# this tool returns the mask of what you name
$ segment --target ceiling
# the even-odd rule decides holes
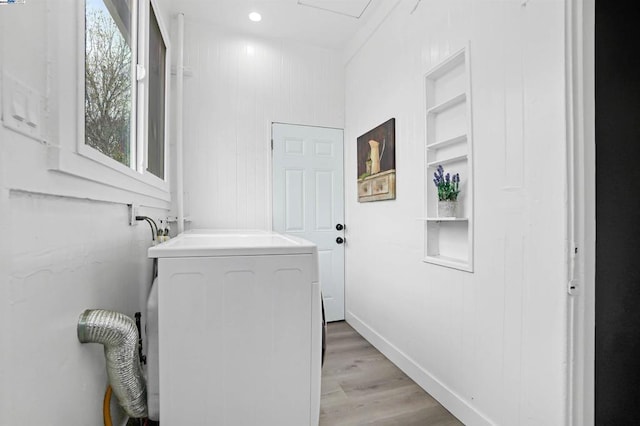
[[[186,20],[196,20],[209,22],[236,31],[262,37],[289,39],[333,49],[341,49],[367,21],[374,11],[384,0],[158,0],[172,14],[183,12]],[[262,15],[262,21],[256,23],[249,20],[247,15],[254,10]]]

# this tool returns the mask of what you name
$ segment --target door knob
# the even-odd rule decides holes
[[[344,229],[344,225],[340,224],[337,224],[336,226],[336,230],[340,231]]]
[[[336,241],[338,245],[339,244],[343,244],[344,243],[344,239],[341,237],[337,237]]]

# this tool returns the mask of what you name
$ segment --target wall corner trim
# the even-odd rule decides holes
[[[342,51],[343,64],[346,66],[375,33],[380,27],[396,7],[400,4],[401,0],[385,1],[381,1],[377,8],[372,12],[374,13],[367,22],[347,43]]]
[[[370,343],[413,380],[440,403],[463,423],[468,425],[491,426],[496,425],[470,404],[423,368],[406,354],[370,327],[350,311],[346,311],[346,321],[350,325]]]

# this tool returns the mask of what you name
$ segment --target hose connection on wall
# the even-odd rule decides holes
[[[89,309],[84,311],[80,316],[77,327],[78,340],[82,343],[99,343],[104,345],[107,373],[110,385],[119,403],[129,416],[135,418],[143,418],[147,416],[147,405],[146,386],[140,363],[138,351],[138,330],[135,323],[130,317],[117,312],[97,309],[93,310]]]
[[[136,221],[146,221],[151,228],[152,240],[157,243],[161,243],[169,240],[170,227],[169,226],[169,220],[160,220],[160,227],[158,227],[157,223],[151,218],[147,216],[138,215],[134,217]]]
[[[139,215],[135,217],[136,221],[140,221],[144,220],[148,223],[151,228],[152,238],[153,241],[156,241],[156,235],[160,235],[160,231],[155,221],[147,216],[141,216]]]

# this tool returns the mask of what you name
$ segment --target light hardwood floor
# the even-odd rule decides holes
[[[457,419],[364,339],[345,322],[328,323],[327,340],[327,351],[323,369],[320,426],[383,425],[410,426],[446,426],[463,425]]]

